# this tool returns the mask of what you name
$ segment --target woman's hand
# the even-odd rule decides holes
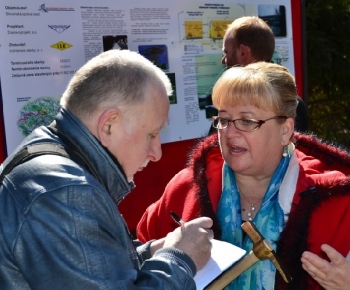
[[[306,251],[303,254],[301,259],[303,268],[323,287],[327,290],[344,290],[349,289],[350,281],[350,261],[349,261],[333,248],[330,246],[325,244],[320,247],[327,255],[331,262],[329,262],[310,252]]]

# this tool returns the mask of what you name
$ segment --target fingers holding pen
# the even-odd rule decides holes
[[[213,221],[209,218],[205,217],[201,217],[190,221],[188,222],[184,222],[181,227],[183,229],[185,228],[186,230],[195,235],[199,235],[197,237],[199,240],[200,238],[205,239],[209,241],[214,238],[214,234],[212,229],[211,228],[213,224]]]
[[[193,220],[187,223],[189,224],[193,223],[194,224],[199,224],[199,229],[202,229],[207,232],[209,240],[214,238],[214,234],[211,228],[213,224],[213,220],[207,217],[202,217]],[[171,211],[170,214],[170,215],[175,222],[181,226],[185,226],[186,222],[182,220],[182,218],[175,213]]]
[[[183,225],[184,226],[189,228],[189,230],[194,231],[198,231],[199,234],[203,234],[203,238],[205,238],[209,240],[213,239],[214,235],[213,231],[211,228],[213,224],[213,220],[207,217],[201,217],[196,219],[195,219],[188,222]]]
[[[203,230],[203,234],[204,232],[207,236],[208,240],[212,240],[214,237],[214,233],[212,229],[211,230],[212,223],[211,221],[211,226],[209,227],[200,227],[199,230],[201,233]]]
[[[213,231],[209,228],[213,225],[213,221],[209,218],[205,217],[202,217],[186,222],[172,232],[169,233],[166,238],[164,243],[164,247],[175,247],[183,251],[192,258],[196,266],[197,270],[199,270],[206,264],[209,259],[211,255],[211,251],[212,245],[210,240],[213,238]]]
[[[209,240],[212,240],[214,237],[214,233],[212,229],[203,229],[207,232]]]

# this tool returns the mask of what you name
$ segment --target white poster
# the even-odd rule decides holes
[[[236,1],[212,1],[208,2],[185,0],[168,1],[160,0],[138,1],[133,0],[125,1],[114,0],[46,1],[3,0],[0,7],[0,71],[6,144],[8,155],[37,126],[50,124],[59,109],[59,100],[71,76],[87,61],[99,53],[111,49],[129,49],[140,53],[152,61],[167,73],[174,86],[174,94],[170,99],[170,124],[161,134],[162,143],[167,143],[196,138],[207,134],[211,123],[210,97],[211,89],[223,67],[221,63],[222,53],[222,38],[227,25],[240,16],[253,15],[266,19],[275,33],[276,41],[276,48],[273,61],[284,65],[294,74],[293,44],[290,1],[270,0],[268,5],[262,1],[253,1],[245,0],[243,4]]]

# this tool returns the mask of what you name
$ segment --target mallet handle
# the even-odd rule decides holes
[[[207,290],[221,290],[223,289],[229,284],[246,270],[256,263],[259,260],[255,255],[253,251],[250,251],[250,253],[243,257],[241,260],[234,264],[215,279],[208,285],[203,289]]]

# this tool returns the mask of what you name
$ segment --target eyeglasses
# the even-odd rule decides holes
[[[264,120],[246,119],[238,119],[232,120],[217,116],[212,117],[213,122],[212,126],[217,129],[226,129],[228,126],[230,122],[232,122],[237,130],[248,132],[254,131],[261,127],[265,122],[274,119],[286,119],[289,117],[283,116],[277,116],[269,118]]]

